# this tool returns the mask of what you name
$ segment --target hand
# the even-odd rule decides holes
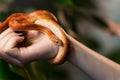
[[[36,31],[28,31],[26,37],[27,35],[27,40],[29,40],[28,42],[32,43],[29,46],[25,47],[17,47],[16,45],[21,42],[25,39],[25,36],[21,36],[20,37],[21,33],[18,33],[18,34],[13,31],[12,32],[12,28],[11,30],[10,28],[6,30],[0,34],[0,58],[1,58],[14,65],[21,67],[30,62],[36,60],[46,59],[50,59],[54,58],[57,54],[58,50],[58,45],[51,41],[48,37],[41,33]]]

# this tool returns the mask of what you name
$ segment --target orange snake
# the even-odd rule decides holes
[[[38,10],[30,13],[15,13],[11,15],[4,21],[0,24],[0,33],[7,29],[9,27],[13,29],[15,31],[20,31],[35,30],[39,31],[43,33],[47,36],[48,36],[50,40],[51,40],[59,45],[59,49],[58,53],[55,58],[54,58],[51,60],[49,61],[54,64],[58,64],[62,62],[63,62],[65,56],[67,52],[68,45],[68,41],[64,31],[61,27],[57,22],[57,20],[55,16],[51,13],[45,10]],[[50,29],[49,26],[52,26]],[[39,21],[38,23],[36,22]]]

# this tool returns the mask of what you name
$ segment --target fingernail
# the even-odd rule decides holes
[[[22,33],[17,33],[18,36],[24,36],[24,34]]]
[[[18,36],[23,36],[27,33],[24,31],[16,31],[14,32],[18,34]]]

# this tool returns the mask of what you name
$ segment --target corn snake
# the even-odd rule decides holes
[[[50,37],[48,38],[59,45],[59,47],[60,47],[57,55],[54,59],[50,60],[50,63],[57,64],[62,63],[64,60],[64,58],[67,52],[68,45],[68,41],[64,31],[59,24],[58,25],[57,19],[52,13],[44,10],[39,10],[29,13],[15,13],[11,15],[4,21],[0,24],[0,33],[7,29],[9,27],[13,29],[15,31],[20,31],[35,30],[39,31],[43,33],[48,37]],[[53,26],[50,28],[49,30],[49,26]],[[36,22],[38,21],[41,23]]]

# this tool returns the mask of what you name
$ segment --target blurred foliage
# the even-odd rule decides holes
[[[112,54],[107,57],[114,61],[120,64],[120,49],[115,49],[117,50],[114,50],[110,53]]]
[[[0,21],[2,21],[7,18],[7,16],[10,14],[4,13],[0,13]]]
[[[56,4],[57,3],[63,6],[72,6],[73,8],[74,5],[73,0],[56,0]]]
[[[96,50],[96,51],[99,50],[100,46],[99,42],[88,35],[89,34],[88,32],[90,28],[90,25],[99,27],[99,28],[104,30],[108,29],[108,27],[104,20],[104,15],[102,15],[101,11],[98,6],[95,2],[94,0],[51,0],[53,1],[49,0],[0,0],[0,21],[2,21],[6,19],[10,14],[17,12],[29,12],[40,9],[45,9],[50,11],[56,15],[60,23],[67,33],[75,38],[86,45],[90,48]],[[68,80],[68,76],[66,71],[63,69],[62,68],[58,69],[57,66],[58,65],[52,65],[44,61],[37,61],[27,65],[25,68],[27,69],[30,76],[31,80]],[[1,60],[0,63],[0,80],[14,80],[18,79],[20,80],[24,80],[23,77],[25,78],[26,74],[18,68],[15,67]],[[118,52],[119,54],[119,51],[117,51],[118,53],[110,56],[110,59],[112,59],[116,61],[116,62],[120,62]],[[80,24],[78,27],[78,23]],[[81,30],[78,30],[79,29]]]
[[[16,80],[17,77],[17,80],[26,80],[21,76],[20,75],[13,73],[15,72],[10,71],[9,64],[1,60],[0,61],[0,80]]]

